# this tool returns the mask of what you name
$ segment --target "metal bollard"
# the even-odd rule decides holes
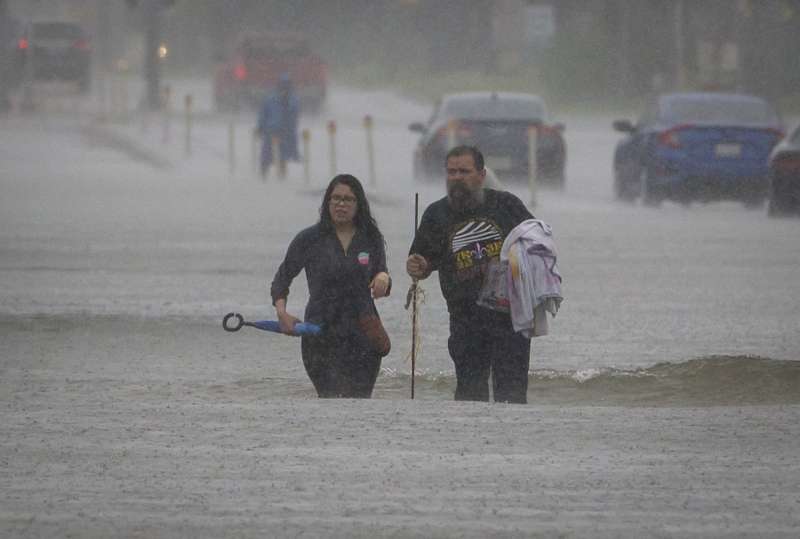
[[[140,130],[140,135],[145,135],[149,128],[149,122],[150,118],[146,100],[143,98],[141,98],[138,103],[136,107],[136,111],[138,115]]]
[[[184,99],[185,111],[185,154],[188,158],[191,154],[192,149],[191,145],[192,137],[191,133],[192,129],[192,104],[193,100],[191,94],[187,94]]]
[[[286,178],[286,164],[281,155],[281,138],[277,135],[272,135],[271,140],[271,144],[273,163],[276,170],[278,179],[283,180]]]
[[[119,80],[116,78],[112,80],[110,88],[110,95],[111,117],[114,122],[118,121],[121,115],[120,109],[121,109],[119,96],[120,92],[119,88],[120,86]]]
[[[162,144],[169,144],[171,136],[171,87],[167,84],[162,90],[161,98],[162,100],[161,105],[162,127]]]
[[[369,179],[370,185],[375,186],[376,184],[376,175],[374,154],[373,135],[373,119],[368,113],[364,118],[364,126],[366,134],[366,146],[368,162]]]
[[[228,149],[229,171],[232,178],[234,174],[236,166],[235,143],[235,127],[234,120],[230,119],[228,126]]]
[[[122,109],[121,114],[123,121],[127,121],[129,118],[128,88],[127,80],[122,80],[120,88],[120,97],[121,105]]]
[[[128,115],[127,105],[128,107],[127,84],[125,81],[116,78],[112,80],[110,100],[112,112],[111,115],[115,121],[123,121],[127,119]]]
[[[259,151],[259,144],[260,136],[258,131],[254,130],[252,133],[251,142],[251,161],[252,169],[255,174],[259,173],[260,164]]]
[[[448,151],[456,146],[456,138],[457,120],[450,120],[447,125],[447,139]]]
[[[311,135],[309,129],[302,129],[303,151],[304,173],[304,180],[307,186],[310,182],[310,141]]]
[[[335,121],[332,120],[327,123],[327,128],[329,135],[329,147],[330,169],[330,175],[332,179],[335,176],[337,171],[336,154],[336,146],[335,141],[336,125]]]
[[[536,207],[537,199],[536,195],[537,187],[538,166],[537,153],[538,127],[536,124],[528,127],[528,175],[528,179],[530,195],[530,204],[532,207]]]
[[[108,77],[104,76],[98,79],[97,96],[98,94],[100,100],[99,105],[98,115],[101,122],[106,122],[108,119],[108,106],[107,83],[107,78]]]

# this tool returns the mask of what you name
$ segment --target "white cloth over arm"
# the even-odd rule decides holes
[[[555,316],[563,299],[561,292],[561,277],[557,264],[557,253],[552,234],[552,226],[540,220],[532,219],[523,222],[512,230],[506,238],[502,247],[500,255],[501,261],[508,261],[508,294],[510,302],[510,311],[514,330],[528,337],[546,335],[549,329],[546,314],[548,312]]]

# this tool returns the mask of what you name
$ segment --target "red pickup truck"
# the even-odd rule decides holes
[[[324,104],[327,88],[327,65],[319,56],[311,52],[307,40],[304,36],[293,33],[250,33],[241,36],[236,42],[232,52],[216,69],[214,95],[217,109],[223,111],[237,110],[243,106],[258,106],[266,95],[274,89],[281,75],[285,73],[289,74],[303,112],[318,112]]]

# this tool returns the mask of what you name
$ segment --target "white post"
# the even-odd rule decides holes
[[[118,121],[121,115],[120,108],[120,104],[119,91],[120,83],[118,78],[114,78],[110,87],[110,97],[111,113],[111,117],[114,122]]]
[[[120,98],[122,109],[121,117],[123,121],[128,121],[129,117],[128,89],[128,83],[127,78],[122,80],[120,88]]]
[[[166,145],[170,143],[171,133],[171,87],[168,85],[162,89],[162,109],[161,113],[162,117],[162,143]]]
[[[254,129],[251,139],[251,160],[252,168],[253,172],[257,174],[259,170],[260,165],[259,150],[259,145],[260,137],[258,131]]]
[[[528,177],[530,196],[530,205],[534,208],[536,205],[537,176],[538,174],[537,145],[538,131],[538,126],[533,125],[528,127]]]
[[[105,74],[98,79],[97,96],[98,94],[100,102],[99,105],[99,116],[101,122],[107,122],[109,114],[108,109],[108,100],[107,89],[108,75]]]
[[[683,0],[676,0],[674,10],[674,33],[675,45],[676,67],[676,83],[679,90],[684,90],[687,86],[687,80],[685,64],[684,29],[684,4]]]
[[[192,120],[192,95],[188,93],[185,97],[185,154],[187,157],[191,155],[191,142]]]
[[[302,133],[303,145],[304,178],[306,185],[310,184],[310,141],[311,135],[309,129],[303,129]]]
[[[139,101],[136,107],[136,111],[139,116],[140,134],[144,136],[147,131],[149,126],[149,112],[147,109],[147,103],[144,98]]]
[[[335,141],[336,125],[335,121],[332,120],[328,122],[327,128],[329,135],[329,147],[330,169],[330,175],[332,179],[335,176],[337,171],[336,154],[336,146]]]
[[[364,124],[366,135],[366,144],[370,185],[375,186],[377,182],[376,175],[374,155],[373,135],[373,119],[368,113],[364,118]]]
[[[277,177],[281,180],[285,179],[286,175],[285,163],[282,159],[281,150],[281,138],[277,135],[272,135],[271,140],[271,144],[273,164],[277,172]]]
[[[457,120],[450,120],[447,125],[447,146],[448,151],[456,146],[456,134]]]
[[[233,177],[235,170],[236,157],[235,154],[235,127],[234,120],[230,118],[228,126],[228,148],[229,170],[231,177]]]

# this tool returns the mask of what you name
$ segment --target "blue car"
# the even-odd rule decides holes
[[[627,135],[616,147],[614,158],[614,190],[617,198],[630,201],[640,197],[645,204],[656,205],[666,198],[684,203],[728,199],[740,200],[750,207],[761,206],[768,193],[769,180],[768,157],[783,135],[782,123],[773,108],[762,98],[738,94],[697,92],[661,94],[648,104],[636,125],[627,120],[618,120],[613,123],[614,129]]]
[[[798,125],[791,134],[778,145],[773,150],[769,160],[770,180],[768,215],[774,217],[794,214],[800,216],[800,125]]]

